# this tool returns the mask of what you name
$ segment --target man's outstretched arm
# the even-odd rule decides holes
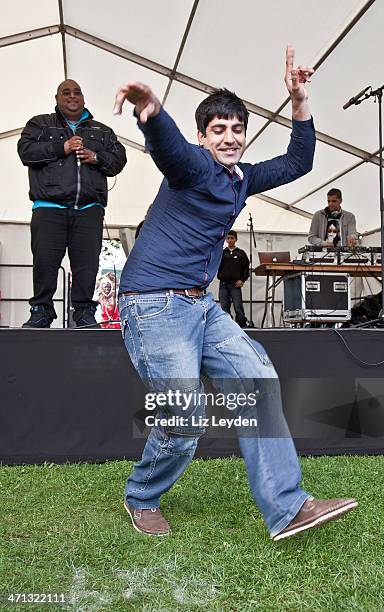
[[[314,72],[312,68],[299,66],[294,69],[294,48],[288,45],[286,51],[285,83],[291,99],[292,109],[292,122],[293,126],[290,143],[285,154],[267,161],[255,164],[252,169],[250,182],[248,188],[248,195],[255,194],[290,182],[309,172],[312,168],[315,145],[315,134],[308,103],[308,93],[304,85]]]
[[[135,113],[139,120],[138,125],[144,134],[147,148],[157,166],[167,179],[171,187],[180,188],[197,184],[203,177],[208,168],[208,160],[198,148],[187,142],[173,120],[163,109],[158,99],[147,85],[136,82],[122,85],[116,95],[114,110],[114,114],[121,114],[123,106],[126,100],[133,104]]]

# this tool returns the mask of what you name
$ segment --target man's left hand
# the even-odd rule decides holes
[[[314,71],[312,68],[299,66],[294,69],[294,58],[295,52],[292,46],[288,45],[286,49],[286,64],[285,79],[286,86],[292,100],[293,114],[293,119],[304,120],[310,118],[308,103],[308,93],[304,85],[310,78]]]
[[[97,162],[96,153],[88,149],[84,148],[76,152],[76,157],[80,160],[82,164],[94,164]]]
[[[235,288],[242,288],[243,286],[243,282],[241,280],[237,280],[239,281],[236,281],[235,286]]]

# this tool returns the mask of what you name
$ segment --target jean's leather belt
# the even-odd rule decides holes
[[[129,291],[121,292],[120,295],[128,296],[141,294],[145,296],[145,293],[162,293],[166,291],[173,291],[174,294],[184,295],[188,297],[201,297],[206,294],[206,290],[197,287],[193,287],[188,289],[170,289],[170,288],[162,290],[146,292],[141,292]]]

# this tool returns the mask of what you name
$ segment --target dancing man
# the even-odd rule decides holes
[[[142,533],[160,536],[170,533],[170,526],[160,511],[160,498],[184,472],[193,457],[199,437],[204,433],[204,396],[200,379],[203,372],[223,393],[252,393],[257,400],[237,409],[236,415],[257,417],[257,427],[240,426],[237,431],[252,494],[262,514],[271,537],[276,540],[285,538],[343,515],[358,504],[354,499],[316,500],[300,487],[301,473],[298,458],[283,415],[277,374],[264,348],[252,340],[215,302],[206,289],[217,272],[221,258],[224,239],[244,205],[247,197],[295,180],[311,170],[315,145],[315,136],[305,83],[314,70],[307,68],[293,68],[294,49],[287,46],[285,82],[292,101],[292,134],[286,154],[258,164],[239,163],[245,148],[248,112],[242,100],[227,90],[219,90],[202,101],[196,111],[199,147],[188,143],[149,87],[140,83],[129,83],[118,89],[114,112],[120,115],[125,99],[133,104],[139,128],[145,136],[146,148],[165,177],[122,273],[119,303],[123,337],[133,365],[148,388],[156,395],[184,399],[179,401],[158,402],[157,420],[148,437],[141,460],[136,464],[126,484],[124,504],[135,528]]]

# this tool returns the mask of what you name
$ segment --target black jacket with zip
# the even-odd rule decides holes
[[[39,115],[30,119],[23,130],[18,145],[18,153],[23,164],[29,168],[29,196],[32,201],[40,200],[52,202],[72,208],[80,208],[88,204],[97,202],[103,206],[107,206],[107,176],[112,177],[121,172],[126,163],[126,154],[124,146],[118,141],[112,129],[101,123],[94,120],[91,114],[78,125],[75,133],[83,139],[84,147],[97,153],[97,163],[78,166],[75,153],[64,155],[64,143],[74,135],[57,106],[54,113]]]

